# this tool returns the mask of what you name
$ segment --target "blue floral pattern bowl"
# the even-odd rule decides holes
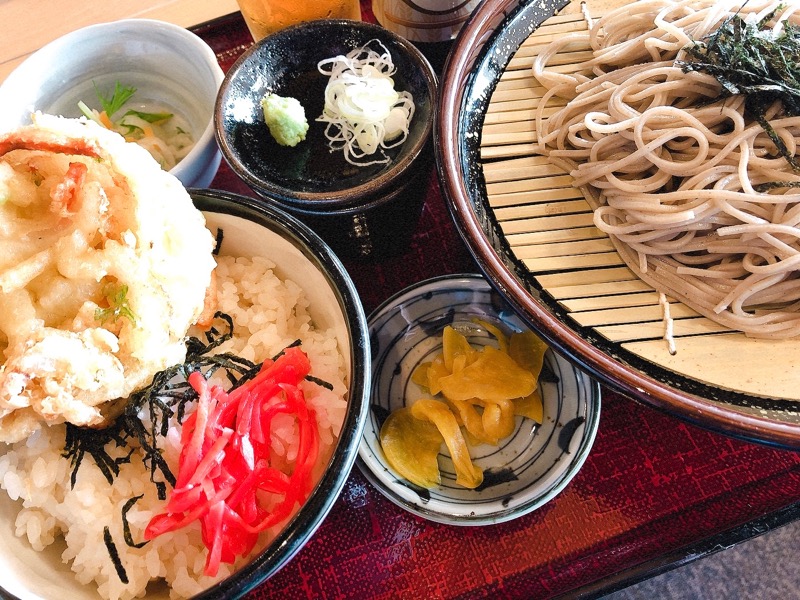
[[[448,454],[439,453],[441,484],[431,489],[420,488],[397,475],[388,464],[380,447],[379,434],[382,423],[391,411],[412,403],[424,394],[410,378],[418,364],[430,360],[441,351],[441,331],[448,324],[466,334],[473,345],[485,345],[493,339],[488,329],[474,322],[476,318],[507,331],[521,331],[526,327],[483,278],[477,275],[457,275],[428,280],[408,288],[386,302],[368,318],[373,367],[370,411],[360,445],[358,465],[367,478],[391,501],[411,512],[433,521],[458,525],[482,525],[507,521],[531,512],[557,495],[580,469],[592,446],[599,423],[600,385],[562,357],[548,349],[540,381],[544,407],[543,424],[517,416],[514,432],[497,446],[483,445],[469,447],[473,461],[484,470],[484,482],[476,489],[467,489],[455,484],[455,472]]]

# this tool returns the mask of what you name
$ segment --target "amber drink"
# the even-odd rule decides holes
[[[256,41],[276,31],[301,22],[320,19],[342,19],[361,20],[360,4],[359,0],[315,0],[311,1],[293,0],[237,0],[239,6],[249,30]]]

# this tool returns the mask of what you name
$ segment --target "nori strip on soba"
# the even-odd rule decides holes
[[[770,24],[776,13],[776,9],[757,22],[747,22],[737,14],[724,21],[720,27],[703,41],[698,41],[684,49],[692,60],[679,62],[684,72],[694,71],[703,72],[712,76],[721,84],[725,95],[745,95],[745,109],[762,127],[795,172],[800,172],[800,165],[766,119],[766,112],[776,100],[780,100],[787,114],[794,116],[800,115],[800,28],[787,21],[782,24],[782,28],[776,32]]]

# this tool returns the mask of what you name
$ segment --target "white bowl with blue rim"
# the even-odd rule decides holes
[[[379,435],[381,425],[391,411],[410,404],[425,394],[411,379],[412,372],[422,362],[428,361],[441,352],[442,330],[447,324],[466,332],[471,343],[484,346],[492,337],[489,331],[475,324],[476,317],[508,332],[525,330],[523,322],[481,276],[466,274],[434,278],[414,285],[389,299],[368,317],[373,370],[369,413],[360,444],[357,464],[369,481],[393,503],[417,515],[436,522],[457,525],[483,525],[509,521],[539,508],[562,491],[579,471],[591,449],[600,421],[600,385],[560,355],[548,349],[539,381],[543,399],[543,422],[539,424],[528,418],[516,417],[514,432],[497,446],[487,445],[469,446],[474,463],[484,470],[484,482],[475,490],[456,485],[454,469],[444,444],[438,458],[442,483],[430,489],[424,489],[404,479],[389,466],[381,449]]]

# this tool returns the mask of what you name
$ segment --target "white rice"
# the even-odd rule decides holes
[[[15,525],[17,536],[25,538],[38,551],[62,538],[67,546],[62,555],[81,583],[97,585],[99,596],[113,600],[142,596],[151,580],[162,579],[170,585],[172,598],[192,596],[235,570],[224,562],[214,580],[203,575],[206,557],[198,523],[173,533],[162,535],[137,550],[124,542],[121,509],[132,496],[144,495],[127,514],[134,542],[143,540],[143,532],[152,517],[163,510],[164,502],[158,499],[147,469],[136,455],[122,470],[111,486],[89,456],[84,458],[74,488],[70,489],[70,463],[63,456],[65,429],[63,425],[44,428],[25,441],[8,447],[0,459],[0,485],[12,499],[21,502]],[[269,260],[219,257],[217,270],[218,308],[233,317],[235,337],[220,348],[257,362],[269,358],[299,338],[312,363],[312,375],[334,385],[333,392],[310,382],[302,383],[308,402],[316,412],[320,430],[321,450],[318,476],[324,468],[342,424],[346,407],[345,394],[347,389],[344,362],[332,332],[315,330],[308,312],[308,302],[299,286],[289,280],[282,280],[273,273],[274,265]],[[276,454],[292,461],[297,449],[292,418],[273,424],[273,448]],[[108,525],[129,581],[126,585],[120,581],[104,543],[103,530]],[[176,472],[180,433],[178,428],[173,428],[162,446],[171,469]],[[263,547],[282,528],[282,524],[265,533],[256,548]]]

